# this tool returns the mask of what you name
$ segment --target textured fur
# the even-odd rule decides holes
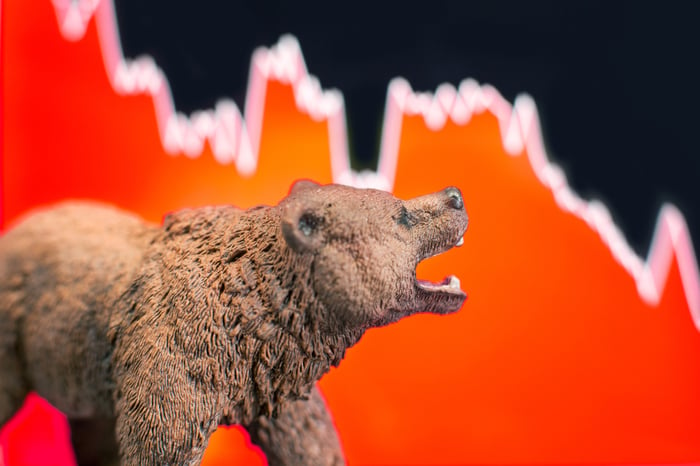
[[[458,190],[453,189],[403,202],[384,192],[301,183],[277,206],[241,210],[231,207],[211,207],[177,212],[166,217],[159,228],[115,209],[91,204],[68,204],[31,216],[0,239],[0,426],[15,413],[28,391],[35,390],[69,416],[79,461],[86,463],[115,459],[117,438],[122,464],[199,464],[210,435],[219,424],[244,424],[272,461],[281,464],[342,464],[340,448],[331,420],[314,385],[370,327],[384,325],[416,312],[454,312],[464,301],[463,293],[435,292],[416,285],[415,267],[419,260],[454,246],[466,229],[467,219]],[[93,440],[80,442],[78,432]]]

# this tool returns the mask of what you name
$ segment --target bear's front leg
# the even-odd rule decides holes
[[[144,355],[140,367],[120,371],[115,407],[117,420],[116,427],[121,462],[123,466],[140,465],[200,465],[209,437],[218,426],[214,396],[209,396],[187,376],[184,367],[171,361],[155,360]],[[163,359],[168,356],[157,355]]]
[[[344,456],[333,421],[318,387],[314,386],[308,400],[300,400],[292,402],[282,407],[279,416],[275,418],[260,417],[253,423],[246,427],[254,443],[261,447],[267,457],[269,466],[288,466],[292,465],[325,466],[341,466],[345,464]]]

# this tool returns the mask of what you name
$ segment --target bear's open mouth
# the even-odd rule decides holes
[[[431,293],[445,293],[451,295],[466,297],[466,293],[460,287],[460,281],[455,275],[449,275],[439,282],[434,282],[427,280],[415,278],[416,286],[422,290]],[[440,251],[433,255],[420,260],[428,259],[446,252],[456,247],[462,246],[464,242],[463,236],[460,236],[459,240],[452,246]]]

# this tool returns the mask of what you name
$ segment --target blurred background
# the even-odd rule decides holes
[[[645,2],[552,1],[434,2],[257,2],[253,3],[115,0],[1,0],[1,227],[8,227],[29,210],[70,198],[87,198],[112,203],[157,223],[172,209],[230,202],[241,207],[277,203],[296,178],[335,181],[331,154],[342,153],[344,141],[333,128],[340,112],[321,118],[305,107],[290,79],[251,65],[251,55],[259,46],[272,62],[280,58],[279,36],[289,33],[296,37],[309,73],[343,93],[351,163],[356,170],[376,167],[382,133],[396,135],[394,195],[408,198],[454,185],[462,189],[471,223],[462,247],[420,264],[418,277],[436,280],[456,273],[469,297],[463,309],[451,316],[415,316],[385,328],[371,330],[319,384],[332,411],[349,464],[686,464],[700,461],[700,277],[686,232],[700,245],[697,130],[699,73],[695,64],[700,35],[691,7]],[[500,122],[526,122],[522,113],[512,120],[507,102],[498,121],[492,108],[432,129],[423,116],[402,108],[399,133],[382,128],[388,83],[400,75],[417,91],[431,91],[446,81],[456,87],[467,77],[492,85],[511,103],[523,91],[535,98],[548,158],[563,167],[573,190],[585,200],[601,198],[622,230],[622,239],[590,210],[575,215],[561,207],[530,164],[530,148],[506,154]],[[74,464],[64,416],[33,394],[19,415],[0,430],[5,466]],[[265,460],[239,428],[221,429],[212,437],[204,464],[263,464]],[[247,92],[256,97],[246,125],[261,134],[254,174],[216,155],[221,140],[241,155],[240,114],[230,105],[215,107],[221,99],[231,99],[243,110]],[[656,295],[642,297],[643,267],[661,205],[674,203],[657,229],[666,240],[652,269]],[[449,105],[466,104],[462,93]],[[250,69],[258,76],[249,88]],[[155,60],[130,61],[145,55]]]

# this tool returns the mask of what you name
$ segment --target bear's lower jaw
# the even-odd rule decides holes
[[[439,314],[448,314],[458,311],[462,306],[467,297],[466,293],[460,289],[460,280],[452,275],[443,280],[442,282],[436,283],[417,279],[415,283],[415,292],[417,304],[416,309],[417,313],[423,312]]]
[[[460,293],[464,294],[460,287],[460,281],[455,275],[450,275],[442,280],[440,283],[436,283],[424,280],[416,279],[417,286],[427,291],[432,292],[443,292],[459,294]]]

